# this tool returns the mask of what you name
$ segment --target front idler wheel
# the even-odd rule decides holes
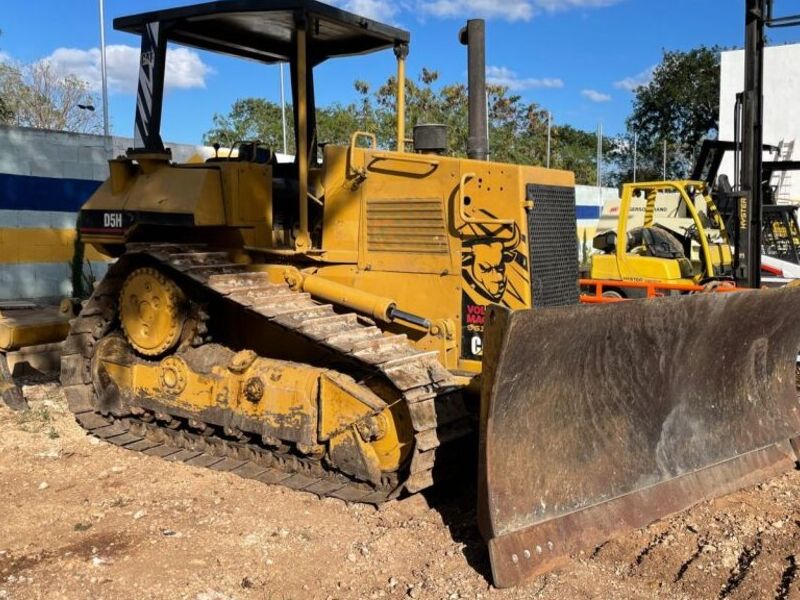
[[[155,268],[144,267],[135,270],[126,278],[120,293],[120,321],[126,337],[132,348],[141,355],[148,357],[160,356],[176,347],[181,338],[186,317],[186,298],[179,286],[171,279]]]

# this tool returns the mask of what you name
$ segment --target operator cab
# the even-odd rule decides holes
[[[331,58],[365,54],[393,48],[398,62],[398,106],[404,92],[405,59],[408,53],[409,33],[313,0],[231,0],[225,3],[213,2],[116,18],[114,28],[141,36],[141,54],[135,123],[134,146],[121,161],[128,164],[111,166],[112,175],[123,189],[137,168],[150,173],[160,165],[184,168],[218,168],[228,197],[225,203],[236,204],[238,189],[249,189],[249,198],[242,196],[241,203],[252,202],[250,207],[226,206],[227,225],[247,229],[249,223],[236,215],[251,215],[254,230],[258,229],[256,213],[273,231],[255,235],[261,242],[245,241],[249,245],[271,247],[296,252],[308,252],[320,248],[325,194],[314,95],[314,68]],[[171,162],[171,151],[165,147],[160,134],[167,46],[172,43],[255,61],[268,65],[288,63],[291,80],[295,156],[292,162],[278,162],[274,150],[258,140],[241,140],[206,161],[204,165],[176,165]],[[100,227],[87,227],[88,241],[114,241],[116,237]],[[133,215],[121,214],[126,234],[136,225],[154,225],[141,222],[142,214],[140,210],[137,223]],[[403,151],[405,139],[403,114],[398,110],[398,150]],[[104,217],[89,210],[85,222]],[[228,184],[233,179],[239,180],[238,187]],[[237,175],[224,174],[232,169],[237,170]]]

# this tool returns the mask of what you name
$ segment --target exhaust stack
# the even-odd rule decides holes
[[[468,47],[468,87],[469,121],[468,158],[487,161],[489,152],[488,139],[485,51],[485,21],[481,19],[473,19],[467,21],[466,27],[462,28],[459,34],[460,42]]]

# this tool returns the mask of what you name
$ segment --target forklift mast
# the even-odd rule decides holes
[[[786,27],[800,25],[800,15],[776,17],[773,13],[774,0],[746,0],[745,59],[745,88],[739,99],[741,106],[741,119],[737,119],[735,148],[741,138],[741,184],[736,237],[738,241],[735,276],[738,284],[744,287],[759,288],[761,283],[761,266],[760,262],[764,195],[763,180],[763,76],[766,27]]]

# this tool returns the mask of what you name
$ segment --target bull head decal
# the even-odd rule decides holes
[[[464,276],[472,288],[489,301],[499,303],[505,294],[508,283],[508,276],[506,270],[506,266],[516,259],[521,238],[521,233],[517,225],[500,226],[495,232],[476,232],[476,236],[482,236],[464,242],[462,265]]]

